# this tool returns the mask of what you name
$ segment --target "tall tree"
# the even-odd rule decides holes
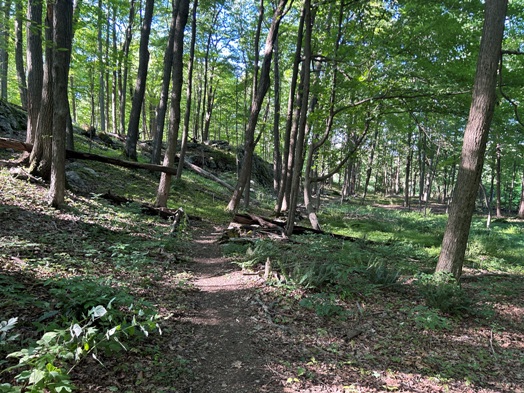
[[[179,4],[176,23],[173,53],[173,59],[172,78],[173,82],[171,98],[171,106],[170,125],[167,149],[164,158],[163,165],[169,167],[173,167],[178,138],[178,134],[181,118],[181,110],[180,106],[181,100],[183,80],[183,47],[184,29],[187,22],[189,10],[189,0],[178,0]],[[162,173],[157,193],[156,205],[162,207],[166,207],[171,183],[171,175],[166,173]]]
[[[9,53],[8,47],[9,39],[9,21],[11,9],[11,0],[5,0],[0,2],[0,36],[2,39],[0,45],[0,98],[7,100],[8,75]]]
[[[119,82],[120,114],[120,123],[119,132],[123,134],[126,128],[126,112],[127,92],[127,88],[129,65],[128,63],[129,53],[132,37],[133,26],[135,15],[135,0],[131,0],[130,4],[128,22],[125,33],[125,38],[122,51],[122,56],[120,60],[119,72],[120,72]]]
[[[15,5],[15,61],[19,91],[21,104],[24,109],[27,109],[27,89],[26,76],[24,66],[24,57],[23,34],[23,24],[24,19],[22,2],[16,0]]]
[[[173,55],[175,35],[175,31],[178,9],[180,0],[174,0],[172,3],[172,9],[170,26],[166,48],[164,54],[163,67],[162,84],[159,105],[158,103],[156,118],[156,127],[153,140],[153,148],[151,158],[151,163],[156,164],[160,163],[162,145],[165,122],[165,118],[167,110],[169,90],[171,79],[173,60]]]
[[[52,68],[54,51],[52,45],[46,45],[43,82],[41,93],[41,104],[36,125],[33,148],[30,158],[30,173],[38,175],[46,180],[50,180],[51,170],[52,144],[53,118],[53,75]],[[53,43],[53,30],[52,28],[54,8],[52,3],[48,3],[46,7],[45,26],[45,42],[49,43]]]
[[[52,25],[53,35],[52,81],[53,85],[53,129],[51,181],[48,195],[49,203],[53,206],[58,208],[62,206],[64,202],[65,186],[65,158],[66,126],[69,114],[68,95],[68,77],[71,54],[73,7],[73,0],[55,0]]]
[[[102,33],[103,27],[103,19],[107,17],[105,13],[103,8],[103,4],[102,0],[98,0],[98,4],[97,29],[97,52],[98,62],[99,84],[98,88],[99,96],[99,112],[100,122],[99,127],[100,131],[105,132],[106,128],[105,94],[105,90],[104,77],[105,71]]]
[[[274,45],[282,18],[284,16],[287,0],[279,0],[278,4],[274,12],[272,22],[266,40],[263,63],[262,64],[258,88],[252,100],[251,109],[247,128],[245,132],[244,155],[238,181],[232,196],[227,207],[228,211],[236,211],[252,170],[252,161],[256,144],[255,131],[263,101],[270,85],[270,71]]]
[[[136,148],[139,136],[139,127],[141,111],[145,93],[146,84],[149,60],[150,55],[148,47],[154,8],[154,0],[146,0],[145,14],[143,19],[142,26],[139,53],[139,63],[136,83],[132,100],[132,105],[129,119],[126,142],[125,151],[126,156],[133,160],[137,160],[137,153]]]
[[[41,30],[43,9],[41,0],[29,0],[27,11],[27,106],[28,117],[27,126],[26,142],[34,144],[38,117],[40,111],[42,98],[43,76],[42,29]]]
[[[455,278],[460,279],[476,196],[479,188],[489,130],[494,111],[496,99],[497,69],[501,54],[501,50],[507,6],[508,0],[486,0],[484,23],[471,104],[469,117],[464,136],[461,161],[455,190],[447,224],[442,243],[441,251],[436,271],[451,272]]]
[[[182,137],[179,162],[177,170],[177,179],[180,179],[182,174],[187,146],[189,131],[190,120],[192,100],[193,73],[195,52],[197,20],[197,14],[198,0],[194,0],[192,14],[191,40],[189,57],[187,82],[186,99],[186,104]]]

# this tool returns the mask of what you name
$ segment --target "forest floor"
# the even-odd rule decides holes
[[[96,359],[87,355],[69,371],[76,392],[253,393],[447,392],[478,393],[524,393],[524,286],[521,274],[465,268],[464,292],[482,304],[479,312],[457,317],[442,314],[426,307],[409,274],[400,284],[383,289],[368,283],[351,289],[347,298],[302,287],[281,277],[264,280],[263,266],[256,266],[254,271],[241,269],[237,260],[226,256],[218,240],[228,224],[201,213],[177,239],[169,235],[169,222],[142,214],[139,204],[113,206],[98,196],[110,186],[116,193],[133,197],[156,185],[156,179],[145,173],[90,165],[88,173],[99,188],[87,196],[67,191],[67,207],[62,212],[46,206],[46,184],[27,181],[0,165],[0,322],[17,317],[19,322],[11,332],[21,336],[0,346],[0,370],[17,362],[4,356],[34,343],[45,332],[72,323],[71,309],[106,304],[122,291],[153,304],[162,333],[154,331],[144,338],[130,337],[114,349],[100,350]],[[214,212],[210,207],[219,192],[201,193],[202,184],[190,179],[173,187],[180,201],[200,212]],[[300,260],[312,259],[304,250],[315,239],[297,238],[295,252]],[[343,219],[355,226],[374,220],[368,213],[352,213]],[[0,392],[10,392],[1,383],[16,384],[17,369],[0,373]],[[402,259],[421,270],[420,257],[402,254]],[[352,286],[363,282],[345,275],[345,285]],[[353,244],[356,257],[367,243]],[[517,235],[522,233],[520,222],[509,228]],[[391,244],[374,243],[391,254]],[[382,218],[382,224],[395,224],[395,219]],[[397,206],[384,204],[382,208],[397,210]],[[432,238],[431,223],[425,233]],[[315,252],[326,255],[332,250],[320,250]],[[197,197],[185,200],[192,191]],[[123,296],[122,310],[128,297]],[[409,232],[409,222],[402,231]]]

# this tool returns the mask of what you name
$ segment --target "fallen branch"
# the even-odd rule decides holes
[[[86,160],[90,160],[133,169],[144,169],[155,172],[163,172],[173,175],[177,175],[177,168],[145,163],[132,162],[90,153],[86,153],[69,150],[66,150],[66,158]],[[209,172],[187,161],[184,161],[184,166],[196,173],[204,177],[214,181],[231,191],[233,191],[234,187],[215,176]],[[32,144],[27,143],[12,139],[4,138],[0,138],[0,148],[10,148],[19,151],[31,152],[33,147]]]
[[[139,203],[141,208],[142,213],[153,216],[159,216],[164,219],[170,219],[177,216],[180,209],[172,210],[172,209],[156,207],[146,203]],[[132,203],[136,201],[117,195],[113,194],[109,191],[110,192],[99,195],[102,198],[108,200],[114,204],[118,205],[122,205],[128,203]],[[201,221],[202,219],[197,216],[191,216],[187,215],[189,220]]]

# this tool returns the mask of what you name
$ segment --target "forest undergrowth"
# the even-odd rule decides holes
[[[252,314],[244,316],[257,322],[253,338],[259,351],[270,355],[265,367],[273,378],[254,392],[367,392],[390,391],[415,392],[521,392],[524,385],[524,283],[523,277],[524,222],[511,218],[494,220],[489,231],[480,215],[473,223],[463,278],[459,286],[447,276],[435,277],[430,274],[436,266],[446,215],[366,205],[350,201],[342,204],[327,200],[319,215],[326,231],[350,236],[354,241],[342,241],[326,235],[295,236],[291,242],[261,238],[223,244],[221,248],[228,270],[241,271],[260,280],[246,295]],[[0,171],[0,392],[57,391],[185,392],[196,378],[193,361],[180,348],[194,344],[180,321],[191,312],[201,293],[194,286],[194,231],[212,231],[226,227],[230,217],[222,210],[227,194],[208,181],[190,173],[174,184],[171,208],[182,206],[194,220],[173,238],[169,221],[143,214],[139,202],[152,202],[158,176],[89,163],[92,191],[88,194],[67,193],[67,206],[62,212],[46,206],[47,185],[14,177],[5,166]],[[138,202],[115,206],[99,196],[108,190]],[[260,196],[257,211],[269,215]],[[271,264],[271,274],[263,280],[265,264]],[[207,337],[210,343],[220,337]]]

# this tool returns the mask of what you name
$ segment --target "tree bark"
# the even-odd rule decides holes
[[[276,195],[278,195],[281,182],[282,170],[282,157],[280,147],[280,129],[281,105],[280,80],[279,57],[278,36],[274,46],[274,67],[273,71],[274,77],[274,106],[273,129],[273,169],[274,175],[273,188]]]
[[[519,218],[524,218],[524,170],[523,172],[521,186],[521,196],[519,204],[518,214],[517,214]]]
[[[179,0],[179,7],[176,22],[175,34],[173,52],[173,72],[172,76],[173,82],[171,101],[170,130],[169,131],[167,149],[164,158],[163,165],[167,167],[174,167],[174,160],[176,151],[179,129],[181,118],[181,110],[180,105],[182,92],[183,78],[183,47],[184,29],[187,22],[189,9],[189,0]],[[162,173],[157,193],[156,206],[163,207],[167,207],[167,203],[171,182],[171,175],[166,173]]]
[[[30,158],[30,173],[34,175],[37,174],[45,180],[50,180],[51,165],[52,147],[53,113],[53,92],[52,67],[54,51],[51,45],[46,45],[46,61],[44,67],[44,74],[42,90],[42,98],[40,110],[38,117],[33,149]],[[53,42],[52,28],[53,18],[53,4],[47,4],[45,23],[45,38],[47,42]]]
[[[502,215],[501,191],[501,146],[499,142],[496,147],[496,217],[501,219]]]
[[[0,36],[3,42],[0,45],[0,98],[7,100],[8,72],[8,66],[9,50],[8,46],[9,38],[9,22],[11,7],[11,0],[6,0],[3,2],[3,6],[1,10],[2,14],[0,16]]]
[[[98,4],[97,31],[97,48],[99,80],[98,93],[99,113],[99,117],[100,121],[99,128],[100,131],[105,132],[106,130],[106,123],[105,100],[105,92],[104,79],[105,71],[103,49],[103,44],[102,29],[103,23],[102,19],[107,17],[104,12],[102,6],[102,0],[98,0]]]
[[[150,56],[148,48],[154,7],[154,0],[146,0],[146,4],[145,13],[143,21],[141,35],[139,51],[139,62],[136,83],[132,100],[132,105],[129,119],[125,150],[125,156],[133,160],[137,160],[137,153],[136,148],[139,136],[139,128],[141,111],[144,98],[147,78],[149,59]]]
[[[22,108],[27,109],[27,87],[26,76],[24,66],[23,32],[23,13],[22,4],[20,1],[16,1],[15,4],[15,62],[16,68],[17,78],[19,89],[20,99]]]
[[[191,40],[189,58],[187,83],[186,98],[186,105],[184,117],[184,121],[181,145],[180,154],[180,160],[177,171],[176,178],[180,179],[182,174],[186,151],[189,132],[190,117],[191,113],[192,97],[193,74],[195,46],[196,42],[196,32],[197,14],[198,0],[194,0],[192,14]]]
[[[164,54],[162,84],[159,103],[157,108],[156,125],[153,141],[152,153],[151,158],[151,163],[156,164],[160,163],[165,122],[165,118],[167,110],[169,92],[169,88],[171,80],[171,72],[173,64],[173,49],[175,37],[175,31],[177,16],[180,0],[176,0],[172,2],[172,12],[167,45]]]
[[[288,0],[280,0],[276,8],[266,41],[264,57],[262,65],[259,83],[256,94],[253,98],[248,125],[245,133],[244,152],[243,162],[235,190],[227,207],[228,211],[236,211],[245,188],[250,177],[252,166],[252,161],[256,144],[255,137],[255,131],[262,103],[269,88],[270,82],[270,68],[274,45],[285,9]]]
[[[42,30],[41,31],[42,19],[42,2],[39,0],[29,0],[27,12],[27,96],[27,111],[28,115],[27,127],[26,142],[31,143],[35,143],[35,135],[37,127],[37,123],[42,101],[43,73]]]
[[[476,197],[479,187],[488,136],[496,102],[497,67],[500,58],[506,11],[508,0],[486,0],[485,5],[485,18],[474,85],[469,117],[464,136],[461,161],[456,186],[442,245],[436,272],[450,272],[457,280],[461,276],[466,248]]]
[[[132,32],[135,14],[135,0],[130,0],[130,7],[128,23],[126,28],[125,39],[122,51],[122,57],[120,60],[120,65],[119,69],[121,70],[120,85],[120,128],[119,132],[125,135],[126,125],[126,113],[127,91],[127,87],[129,66],[128,62],[130,45],[132,38]]]
[[[53,52],[52,64],[53,102],[53,131],[51,181],[48,196],[49,204],[55,208],[59,208],[64,204],[65,186],[66,126],[69,114],[68,93],[67,94],[69,68],[71,51],[72,35],[73,0],[55,0],[53,16]]]
[[[302,94],[297,136],[295,147],[293,170],[291,180],[291,192],[289,200],[288,219],[286,230],[286,235],[290,236],[293,232],[294,221],[296,213],[296,208],[298,204],[298,197],[300,189],[300,183],[304,159],[303,151],[304,153],[305,133],[307,125],[307,118],[309,99],[311,70],[311,60],[312,54],[311,50],[312,30],[313,19],[311,9],[311,4],[310,0],[304,0],[304,7],[305,17],[304,21],[305,25],[303,64],[303,80],[301,84],[302,88]]]
[[[302,7],[297,34],[296,48],[295,50],[290,88],[286,118],[286,125],[284,137],[284,143],[282,157],[282,171],[277,202],[275,209],[277,216],[283,210],[287,210],[289,195],[292,169],[294,164],[294,145],[296,137],[296,128],[293,127],[294,124],[295,106],[298,107],[296,114],[298,114],[300,103],[295,100],[300,100],[300,96],[297,92],[297,88],[299,77],[299,68],[301,61],[301,56],[303,40],[304,22],[305,13]]]

